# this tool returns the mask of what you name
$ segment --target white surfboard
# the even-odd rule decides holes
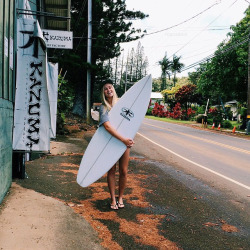
[[[121,157],[127,148],[124,143],[117,139],[107,132],[103,125],[97,129],[97,130],[90,142],[85,152],[81,162],[77,177],[77,183],[81,186],[85,188],[103,176]],[[119,133],[125,137],[133,139],[139,128],[147,110],[150,98],[152,87],[152,80],[151,75],[145,77],[132,86],[119,100],[111,110],[109,113],[109,120],[111,124]]]

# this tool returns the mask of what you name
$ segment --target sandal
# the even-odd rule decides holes
[[[110,208],[113,210],[118,210],[118,208],[117,204],[111,205],[113,204],[110,204]]]
[[[120,208],[120,209],[125,207],[126,206],[122,203],[117,202],[118,208]]]

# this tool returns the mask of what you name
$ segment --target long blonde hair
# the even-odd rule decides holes
[[[104,108],[108,110],[109,112],[114,105],[115,105],[118,100],[118,97],[114,87],[112,83],[107,82],[107,83],[104,84],[101,91],[101,96],[102,102],[104,106]],[[114,94],[112,100],[112,105],[110,105],[106,99],[104,92],[104,88],[106,84],[111,84],[112,86],[112,90]]]

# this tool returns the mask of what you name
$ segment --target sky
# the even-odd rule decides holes
[[[249,0],[126,0],[127,9],[136,11],[139,10],[150,16],[146,19],[133,21],[133,27],[147,30],[147,35],[143,38],[139,40],[122,44],[123,52],[126,55],[132,48],[136,48],[139,41],[144,48],[145,56],[147,56],[149,61],[148,73],[154,78],[160,77],[161,73],[160,67],[158,63],[165,55],[171,60],[174,54],[181,57],[180,61],[186,66],[190,65],[214,53],[220,43],[227,38],[227,33],[230,32],[230,26],[235,25],[244,17],[244,13],[250,2]],[[192,68],[177,75],[177,77],[186,76],[196,68]],[[167,30],[149,35],[151,33],[172,27],[176,26]]]

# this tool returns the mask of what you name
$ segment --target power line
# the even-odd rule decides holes
[[[238,42],[230,47],[218,52],[217,52],[216,56],[214,53],[204,58],[199,61],[192,64],[184,68],[183,68],[181,72],[194,67],[213,58],[220,55],[230,51],[244,43],[249,40],[247,37],[246,39],[240,42]]]
[[[80,22],[80,19],[83,13],[83,11],[87,2],[87,0],[84,0],[82,4],[81,10],[80,10],[78,18],[76,22],[76,26],[75,26],[74,30],[76,30]],[[86,26],[84,30],[83,28],[83,32],[81,38],[80,36],[80,40],[74,51],[77,52],[78,49],[80,45],[82,40],[84,37],[84,35],[86,31],[88,26]]]
[[[149,49],[158,48],[166,48],[172,46],[181,46],[185,44],[183,43],[179,43],[181,44],[174,43],[176,44],[167,44],[163,46],[142,46],[145,48],[151,48]],[[209,38],[211,39],[206,39],[201,41],[195,42],[194,43],[202,44],[201,43],[201,42],[206,41],[206,42],[209,41],[215,41],[213,40],[218,39],[216,38],[211,38],[213,39]],[[222,38],[218,38],[219,39],[220,39]],[[77,36],[76,38],[78,38]]]
[[[83,38],[84,38],[84,34],[86,33],[87,27],[87,25],[83,31],[82,36],[81,35],[80,40],[75,50],[76,53],[80,45]],[[86,36],[85,38],[87,38]]]
[[[218,1],[212,5],[199,13],[192,17],[182,22],[172,26],[165,29],[154,32],[147,34],[142,35],[145,36],[146,36],[154,34],[165,31],[178,26],[191,20],[202,14],[213,7],[218,4]],[[76,52],[79,47],[82,40],[83,39],[88,37],[84,37],[84,32],[85,34],[86,28],[83,32],[81,37],[74,37],[74,39],[80,39],[80,40],[75,50]],[[83,3],[82,8],[80,12],[82,12],[82,10],[85,6],[86,0]],[[93,40],[97,38],[92,38]],[[102,39],[106,39],[108,38],[104,38]],[[78,23],[78,22],[79,21],[75,22]],[[78,20],[80,19],[79,17]],[[79,14],[80,16],[80,13]]]
[[[221,16],[225,11],[224,9],[217,17],[213,20],[202,30],[198,33],[190,40],[183,46],[170,56],[168,59],[174,55],[176,54],[190,43],[198,36],[207,28]],[[238,0],[235,0],[227,9],[231,8]]]
[[[182,24],[183,24],[193,19],[202,14],[213,7],[218,4],[217,1],[216,3],[212,5],[206,9],[192,17],[186,20],[174,25],[164,29],[150,33],[143,35],[146,36],[147,36],[162,32],[173,28],[181,25]]]
[[[82,4],[81,9],[79,13],[78,17],[75,24],[74,30],[76,31],[80,22],[80,18],[82,17],[83,11],[87,2],[87,0],[84,0]]]
[[[210,52],[215,49],[209,49],[211,50],[204,51],[200,53],[190,56],[186,57],[182,57],[183,60],[186,59],[184,60],[195,57],[208,52],[210,51]],[[203,48],[202,47],[202,49],[203,49]],[[193,52],[192,51],[192,53],[193,53]]]
[[[216,55],[215,53],[214,53],[192,64],[187,66],[181,70],[181,72],[185,71],[201,64],[202,63],[203,63],[215,57],[226,53],[229,52],[235,48],[249,41],[250,41],[250,39],[247,34],[245,39],[241,41],[237,42],[230,47],[227,48],[223,50],[223,48],[221,51],[217,51]]]

